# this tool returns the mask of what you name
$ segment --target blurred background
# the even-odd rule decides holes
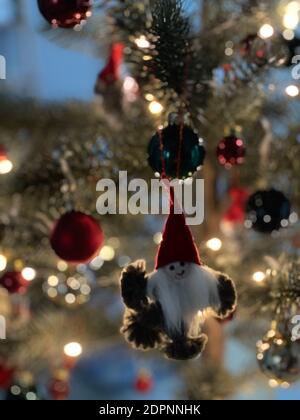
[[[150,399],[300,399],[300,341],[291,341],[292,317],[300,313],[300,250],[298,213],[300,205],[299,162],[300,141],[299,110],[300,75],[293,57],[300,53],[300,2],[243,0],[201,1],[152,0],[118,1],[71,2],[59,11],[54,22],[51,1],[22,0],[0,0],[0,55],[5,58],[6,78],[0,81],[0,313],[5,339],[0,339],[0,397],[7,400],[61,399]],[[234,315],[223,322],[210,317],[202,326],[209,339],[205,354],[196,360],[184,362],[169,361],[156,351],[142,352],[132,349],[119,332],[124,309],[119,290],[120,272],[128,263],[144,257],[151,272],[164,221],[164,216],[98,215],[96,184],[101,177],[118,181],[118,171],[127,170],[129,179],[140,177],[148,181],[161,171],[159,150],[146,149],[158,126],[167,126],[169,113],[180,113],[183,108],[185,122],[203,138],[206,150],[206,160],[194,163],[186,142],[187,170],[180,178],[205,178],[205,224],[192,228],[202,258],[209,266],[227,273],[236,281],[240,303]],[[54,226],[67,227],[64,215],[72,210],[78,212],[69,226],[76,233],[83,224],[89,233],[72,247],[78,263],[74,265],[63,241],[53,237]]]

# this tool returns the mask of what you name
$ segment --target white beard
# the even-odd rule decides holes
[[[200,325],[203,320],[204,312],[210,309],[214,310],[218,310],[220,306],[220,300],[218,291],[217,274],[210,268],[189,263],[186,275],[180,279],[175,279],[167,270],[166,266],[150,274],[148,284],[148,294],[151,299],[160,302],[164,316],[167,330],[171,334],[181,334],[183,326],[185,332],[192,336],[197,336],[199,333]]]

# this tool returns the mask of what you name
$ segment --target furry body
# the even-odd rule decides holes
[[[201,318],[198,313],[202,314],[210,310],[219,318],[225,318],[236,309],[236,292],[233,282],[226,275],[216,272],[210,268],[192,263],[177,262],[158,269],[147,276],[145,261],[138,261],[126,267],[121,276],[121,291],[126,308],[123,325],[121,331],[133,346],[145,350],[157,347],[166,354],[169,358],[181,360],[197,357],[203,351],[208,337],[201,333]]]

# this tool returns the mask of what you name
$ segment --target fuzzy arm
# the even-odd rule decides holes
[[[217,315],[222,318],[226,318],[228,316],[235,310],[237,303],[237,294],[235,286],[233,282],[229,277],[224,274],[219,274],[218,279],[218,290],[220,301],[220,307]]]
[[[147,286],[146,265],[144,260],[140,260],[126,267],[122,272],[120,281],[121,283],[121,293],[125,304],[129,309],[139,310],[148,303],[147,294]]]

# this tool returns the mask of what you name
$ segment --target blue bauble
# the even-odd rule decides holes
[[[290,202],[283,193],[274,189],[258,191],[250,196],[246,208],[248,222],[250,227],[259,232],[264,233],[270,233],[275,230],[278,230],[283,227],[287,227],[289,222],[289,218],[291,211],[291,206]]]
[[[192,176],[203,164],[206,152],[203,144],[203,140],[189,127],[185,125],[181,126],[177,123],[173,123],[164,128],[161,132],[156,133],[152,138],[148,147],[148,161],[152,169],[157,173],[162,174],[165,169],[165,175],[169,178],[178,178],[183,179]],[[178,157],[181,163],[178,166]]]

